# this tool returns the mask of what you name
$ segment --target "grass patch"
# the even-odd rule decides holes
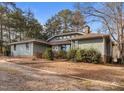
[[[15,74],[21,72],[15,69],[4,67],[0,67],[0,71],[6,71],[4,72]]]

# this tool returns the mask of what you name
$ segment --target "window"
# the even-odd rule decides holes
[[[67,39],[71,38],[69,37],[71,36],[67,36]]]
[[[62,37],[60,37],[60,40],[62,40]]]
[[[66,39],[66,36],[62,37],[65,39]]]
[[[61,50],[66,51],[66,45],[62,45],[61,48]]]
[[[16,50],[16,45],[14,45],[14,50]]]
[[[26,49],[29,49],[29,43],[26,43]]]

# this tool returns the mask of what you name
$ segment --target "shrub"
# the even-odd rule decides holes
[[[101,55],[97,50],[93,49],[81,49],[75,50],[77,49],[72,49],[68,51],[67,54],[67,58],[70,60],[74,61],[77,60],[75,61],[80,62],[83,61],[81,62],[95,63],[99,63],[100,61]]]
[[[66,51],[65,51],[62,50],[58,52],[58,58],[64,59],[67,58],[66,55]]]
[[[53,60],[53,55],[52,50],[53,49],[49,48],[47,49],[46,49],[43,55],[43,58],[50,60]]]
[[[99,63],[100,61],[101,55],[97,50],[93,49],[89,49],[88,51],[87,49],[86,62],[93,63]]]
[[[73,60],[74,61],[75,60],[76,50],[77,49],[70,49],[67,53],[67,59],[69,60]]]
[[[77,62],[81,62],[82,61],[81,50],[79,48],[76,52],[76,53],[75,57],[76,55],[76,60]]]
[[[86,61],[87,57],[87,51],[88,50],[84,49],[79,50],[81,51],[81,55],[83,63],[84,62],[88,62]]]
[[[58,52],[57,51],[53,51],[53,57],[58,59],[59,57],[58,56]]]
[[[53,52],[54,56],[54,58],[60,59],[58,58],[62,59],[66,59],[67,58],[66,55],[66,51],[60,50],[62,51],[57,51],[59,52],[55,51]]]

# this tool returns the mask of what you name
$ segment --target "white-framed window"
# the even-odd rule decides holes
[[[62,37],[65,39],[66,39],[66,36]]]
[[[62,37],[60,37],[60,40],[62,40]]]
[[[71,36],[67,36],[68,40],[70,37]]]

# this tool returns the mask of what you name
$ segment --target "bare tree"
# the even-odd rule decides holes
[[[110,35],[112,38],[117,44],[118,50],[119,50],[118,57],[119,58],[121,59],[121,62],[124,62],[124,54],[123,56],[124,52],[123,54],[124,51],[123,46],[124,30],[124,4],[121,2],[111,2],[107,3],[96,3],[94,4],[99,4],[102,6],[98,7],[94,6],[90,4],[89,6],[82,6],[82,5],[78,3],[78,5],[77,6],[84,15],[89,18],[89,17],[91,18],[92,16],[93,20],[95,18],[100,21],[105,29],[106,27],[106,30]]]

